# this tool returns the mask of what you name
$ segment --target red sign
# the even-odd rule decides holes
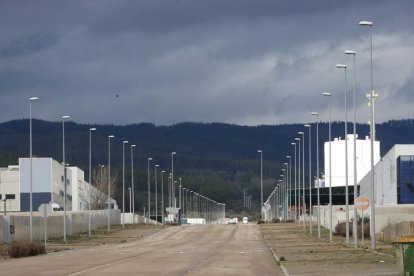
[[[365,196],[359,196],[355,201],[355,205],[357,209],[363,211],[369,208],[369,198]]]

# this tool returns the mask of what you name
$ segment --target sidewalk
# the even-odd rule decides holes
[[[317,228],[313,227],[313,236],[309,236],[309,225],[304,229],[303,227],[293,223],[277,223],[273,224],[265,224],[261,225],[264,238],[271,249],[275,257],[279,262],[286,275],[399,275],[398,272],[395,251],[391,244],[378,243],[378,250],[374,252],[368,248],[357,248],[352,245],[345,245],[345,238],[333,235],[333,242],[329,242],[329,232],[324,228],[321,229],[321,239],[317,239]],[[365,240],[365,246],[370,246],[370,240]],[[350,238],[351,244],[354,241]]]

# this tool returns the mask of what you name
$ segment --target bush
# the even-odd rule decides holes
[[[335,228],[335,234],[344,237],[346,237],[346,223],[344,222],[340,222],[342,223],[337,224]],[[364,222],[364,236],[365,238],[369,238],[370,236],[370,226],[369,221],[368,219],[368,223]],[[358,238],[361,238],[362,234],[362,224],[358,223],[357,230]],[[352,221],[350,221],[349,226],[349,235],[352,236],[353,234],[353,225]]]
[[[35,256],[41,254],[46,254],[46,249],[44,245],[44,244],[39,243],[35,242],[15,242],[10,245],[10,246],[8,250],[8,255],[13,258],[17,258],[31,256]]]
[[[261,219],[257,221],[257,224],[264,224],[265,222],[265,221]]]

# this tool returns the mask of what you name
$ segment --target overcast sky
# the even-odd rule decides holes
[[[102,0],[90,1],[10,1],[0,0],[0,122],[29,117],[29,97],[37,96],[41,99],[33,105],[33,117],[54,121],[67,114],[76,122],[125,124],[144,122],[166,125],[182,122],[223,122],[247,125],[301,123],[312,120],[309,112],[318,111],[322,120],[327,120],[328,102],[320,93],[326,91],[332,92],[333,116],[334,120],[344,120],[344,70],[335,68],[336,63],[347,63],[350,116],[352,109],[352,85],[353,67],[352,57],[344,55],[343,50],[356,50],[356,70],[358,122],[368,121],[367,93],[370,87],[370,55],[369,28],[357,26],[360,20],[374,21],[373,42],[374,89],[379,94],[375,108],[377,121],[414,117],[414,0],[349,0],[345,1],[319,0],[155,0],[139,1]]]

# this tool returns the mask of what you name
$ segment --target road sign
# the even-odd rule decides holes
[[[363,211],[369,208],[369,198],[365,196],[361,196],[357,198],[356,197],[355,204],[357,209]]]
[[[48,204],[46,203],[44,203],[40,205],[38,209],[39,215],[44,218],[46,218],[50,215],[52,211],[52,207]]]

